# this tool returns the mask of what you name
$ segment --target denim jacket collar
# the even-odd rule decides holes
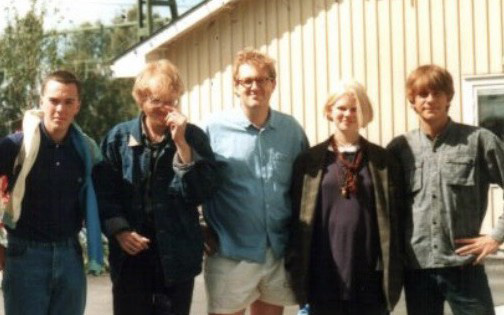
[[[128,140],[128,146],[130,147],[141,146],[142,144],[142,140],[141,142],[142,136],[142,120],[143,114],[140,114],[135,123],[136,125],[135,127],[131,129]]]

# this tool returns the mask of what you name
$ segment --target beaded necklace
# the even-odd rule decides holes
[[[343,177],[343,183],[340,189],[341,195],[345,198],[349,199],[351,193],[356,194],[357,192],[357,185],[358,171],[362,163],[363,157],[362,149],[359,149],[356,153],[354,160],[349,162],[339,150],[335,139],[333,138],[331,141],[331,145],[333,149],[336,159],[340,161],[343,167],[344,172]]]

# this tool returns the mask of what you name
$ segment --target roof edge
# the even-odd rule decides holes
[[[134,77],[143,68],[146,63],[145,56],[158,47],[171,41],[187,32],[233,3],[241,0],[207,0],[200,3],[193,8],[187,11],[177,19],[163,27],[147,38],[131,47],[124,52],[113,59],[110,67],[114,77]]]

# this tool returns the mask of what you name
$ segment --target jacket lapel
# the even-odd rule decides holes
[[[301,220],[311,226],[314,216],[322,175],[324,160],[326,154],[330,139],[329,139],[314,147],[310,155],[310,158],[306,166],[306,172],[303,181],[303,186],[300,209],[301,209],[300,218]]]
[[[391,246],[390,237],[391,233],[390,220],[390,216],[388,206],[390,204],[389,179],[388,169],[384,160],[384,156],[374,149],[372,144],[367,143],[368,168],[374,184],[374,194],[378,231],[380,239],[380,246],[382,257],[383,268],[385,283],[384,281],[385,290],[389,291],[389,277],[390,255]]]

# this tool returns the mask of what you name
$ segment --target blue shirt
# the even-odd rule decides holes
[[[47,135],[42,123],[40,129],[41,139],[39,151],[35,162],[26,179],[26,188],[24,197],[21,205],[22,209],[20,217],[15,229],[8,232],[13,235],[26,239],[38,241],[59,241],[75,236],[82,226],[84,211],[79,204],[79,193],[84,182],[84,164],[68,135],[61,144],[57,144]],[[22,144],[23,133],[15,133],[0,140],[0,175],[7,175],[10,187],[13,187],[14,177],[13,170],[14,162]]]
[[[222,183],[220,188],[204,206],[205,219],[218,235],[219,243],[219,252],[222,256],[234,259],[252,261],[261,263],[265,261],[266,248],[270,247],[275,257],[279,258],[283,256],[288,236],[287,224],[291,216],[291,203],[289,192],[293,162],[299,153],[306,149],[308,145],[306,136],[302,128],[293,117],[270,109],[270,116],[266,124],[259,129],[252,125],[241,109],[237,108],[232,110],[216,114],[209,119],[204,128],[209,137],[211,146],[218,162],[222,165],[221,170]]]

